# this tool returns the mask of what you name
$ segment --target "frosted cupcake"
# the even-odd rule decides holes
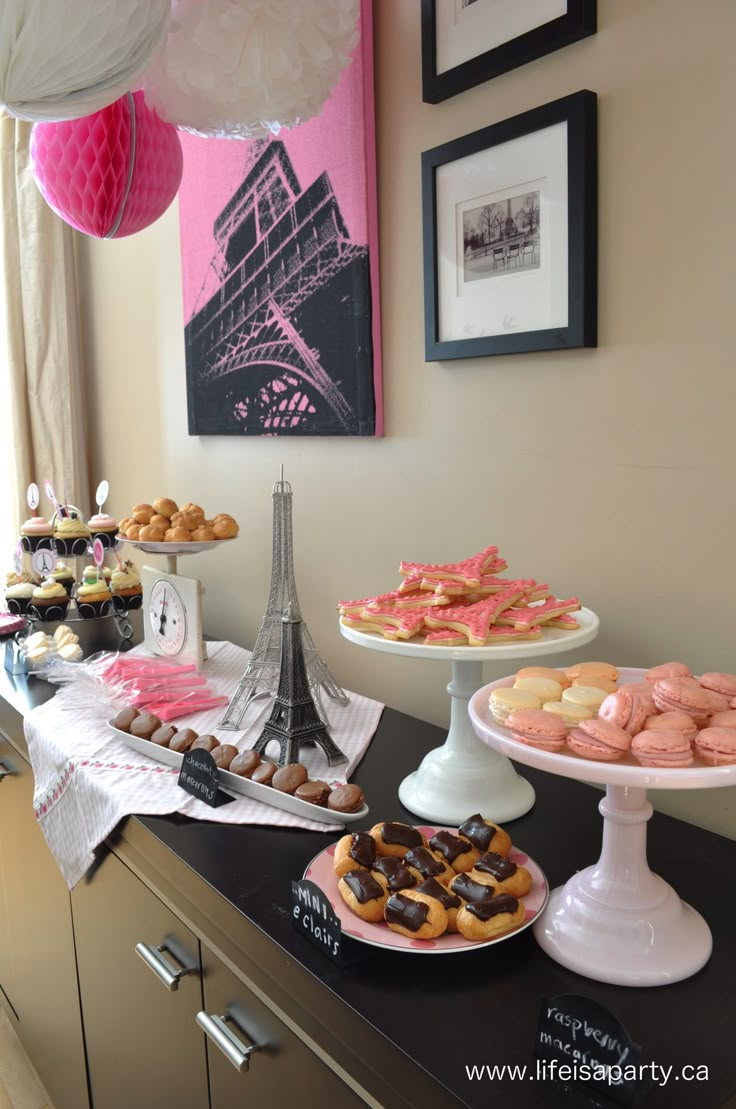
[[[62,585],[69,596],[72,594],[75,578],[73,571],[64,561],[58,561],[53,571],[49,573],[48,577],[58,582]]]
[[[78,510],[71,506],[66,506],[66,515],[54,514],[54,524],[53,541],[56,552],[62,556],[82,556],[86,554],[91,538],[90,530]]]
[[[118,528],[118,523],[115,518],[106,514],[100,513],[91,517],[87,522],[91,534],[92,542],[99,537],[105,549],[113,549]]]
[[[12,572],[7,575],[5,593],[5,601],[8,612],[14,615],[25,615],[32,599],[34,584],[30,579],[30,575],[18,575]],[[23,580],[24,576],[28,580]]]
[[[124,612],[140,608],[142,603],[142,587],[139,575],[137,570],[132,562],[127,561],[122,567],[113,571],[111,578],[111,589],[113,597],[113,606],[116,612]]]
[[[33,589],[28,614],[40,620],[47,622],[62,620],[66,615],[70,599],[63,586],[52,579],[47,578]]]
[[[84,618],[94,618],[108,614],[111,608],[111,595],[110,590],[103,577],[97,577],[96,568],[90,573],[85,573],[83,581],[76,586],[76,601],[79,615]]]
[[[111,580],[112,572],[110,568],[106,566],[101,566],[98,575],[96,565],[90,564],[85,566],[82,572],[81,579],[82,581],[90,577],[96,578],[99,576],[109,587]]]
[[[26,521],[21,527],[20,534],[22,550],[27,553],[32,553],[39,549],[52,549],[53,525],[45,518],[41,516],[35,516]]]

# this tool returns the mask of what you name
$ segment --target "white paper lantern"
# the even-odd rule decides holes
[[[140,77],[166,34],[172,0],[0,0],[0,107],[21,118],[34,121],[51,121],[80,118],[104,108],[140,84]]]
[[[167,42],[143,79],[147,102],[165,119],[185,130],[204,135],[250,139],[294,125],[318,114],[347,64],[359,37],[357,22],[361,0],[174,0]]]

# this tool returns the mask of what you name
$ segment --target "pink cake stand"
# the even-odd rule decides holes
[[[615,763],[594,762],[571,754],[556,754],[537,750],[512,739],[510,731],[494,722],[487,700],[494,688],[513,685],[513,676],[480,688],[469,701],[469,716],[477,735],[494,749],[523,764],[582,781],[606,785],[606,794],[598,806],[603,818],[602,850],[598,863],[574,874],[565,884],[551,892],[547,906],[534,925],[535,939],[552,959],[593,980],[631,986],[665,985],[694,975],[707,961],[712,951],[712,935],[704,919],[649,868],[646,855],[646,824],[654,812],[646,797],[648,788],[684,789],[713,788],[736,784],[736,765],[712,767],[697,759],[690,768],[645,768],[630,757]],[[620,684],[643,680],[644,670],[621,669]]]
[[[340,626],[342,635],[355,644],[384,653],[452,663],[452,679],[447,688],[451,701],[450,728],[444,745],[427,753],[418,769],[404,779],[399,788],[399,799],[409,811],[436,824],[457,825],[476,811],[499,823],[520,817],[532,807],[535,795],[531,784],[519,776],[509,759],[479,740],[468,716],[468,700],[483,682],[483,661],[533,658],[578,648],[589,642],[597,635],[600,620],[591,610],[583,608],[574,614],[580,626],[574,631],[547,629],[541,639],[498,644],[486,647],[426,645],[420,636],[410,640],[389,640],[376,633]]]

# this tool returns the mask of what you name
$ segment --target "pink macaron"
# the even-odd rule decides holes
[[[693,742],[698,731],[698,727],[687,713],[679,711],[671,711],[649,717],[645,723],[643,731],[675,731],[682,735],[689,743]]]
[[[632,739],[631,753],[643,767],[687,767],[693,763],[693,755],[690,743],[679,731],[660,729],[647,729]]]
[[[709,692],[687,678],[667,678],[655,682],[653,696],[655,704],[660,712],[677,711],[683,711],[690,715],[696,723],[704,723],[711,714]]]
[[[708,672],[701,675],[699,679],[701,686],[729,698],[736,697],[736,675],[718,672]]]
[[[714,714],[720,712],[727,711],[730,707],[730,701],[729,697],[708,688],[707,690],[709,696],[711,713]]]
[[[736,729],[736,711],[734,708],[718,713],[711,717],[708,723],[708,727],[727,727]]]
[[[695,750],[707,764],[716,766],[736,763],[736,729],[716,726],[703,729],[698,734],[695,740]]]
[[[629,735],[635,735],[642,729],[649,714],[643,700],[636,692],[632,692],[625,686],[607,696],[599,708],[598,715],[599,719],[604,719],[627,731]]]
[[[567,738],[567,729],[561,718],[541,709],[518,709],[509,714],[505,725],[512,730],[513,738],[526,745],[543,751],[558,752],[562,750]]]
[[[692,677],[692,671],[687,665],[677,661],[661,664],[653,667],[646,672],[645,678],[648,682],[653,683],[663,679],[672,678],[687,678]]]
[[[583,758],[599,761],[613,762],[621,758],[628,752],[633,738],[623,729],[605,719],[596,718],[583,721],[569,733],[567,741],[569,749]]]

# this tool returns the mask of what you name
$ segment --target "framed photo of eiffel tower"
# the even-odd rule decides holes
[[[181,134],[185,171],[179,197],[189,435],[310,436],[380,436],[383,432],[376,210],[372,22],[372,0],[361,0],[360,39],[349,63],[319,116],[268,138],[243,142]]]

